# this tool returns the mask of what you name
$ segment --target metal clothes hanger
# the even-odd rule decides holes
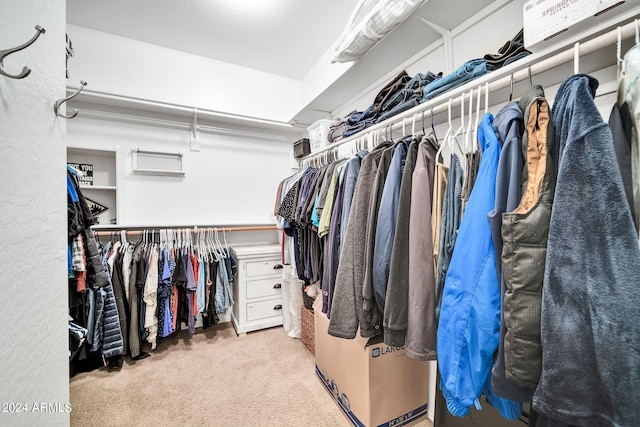
[[[428,136],[432,136],[436,141],[437,142],[438,140],[435,128],[434,121],[433,107],[432,107],[430,112],[431,120],[431,131]]]
[[[509,102],[512,102],[513,92],[513,87],[514,81],[513,72],[510,76],[510,87]]]
[[[574,74],[579,74],[579,70],[580,50],[580,42],[576,42],[574,46]]]
[[[31,73],[31,69],[25,65],[19,74],[11,74],[4,70],[4,66],[3,62],[6,57],[14,53],[22,50],[28,47],[34,43],[38,39],[40,35],[45,33],[46,31],[42,26],[36,25],[35,27],[36,33],[30,40],[16,47],[3,50],[0,50],[0,75],[10,78],[15,79],[21,79],[27,77]]]

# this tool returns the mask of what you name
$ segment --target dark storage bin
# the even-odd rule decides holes
[[[303,138],[293,143],[295,144],[293,145],[294,149],[294,157],[299,158],[303,157],[309,154],[310,154],[310,142],[308,138]]]

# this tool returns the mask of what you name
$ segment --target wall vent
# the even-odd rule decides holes
[[[133,173],[137,174],[166,176],[185,176],[183,157],[182,153],[152,152],[137,149],[133,151]]]

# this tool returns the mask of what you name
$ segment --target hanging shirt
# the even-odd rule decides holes
[[[158,327],[158,322],[156,314],[158,279],[158,258],[159,254],[157,246],[153,245],[148,265],[148,271],[144,289],[144,301],[146,305],[145,311],[144,326],[148,332],[147,341],[151,343],[152,349],[156,349],[156,343]]]
[[[206,274],[206,263],[201,257],[198,272],[198,281],[196,293],[197,293],[197,309],[199,313],[204,313],[206,309],[206,282],[205,278]]]

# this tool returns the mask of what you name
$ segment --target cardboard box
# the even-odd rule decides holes
[[[404,348],[390,347],[381,342],[375,344],[357,334],[356,338],[352,340],[333,337],[327,333],[329,321],[321,311],[322,298],[317,298],[314,305],[316,373],[320,380],[349,421],[355,426],[410,426],[427,415],[429,363],[414,360],[406,356]]]

